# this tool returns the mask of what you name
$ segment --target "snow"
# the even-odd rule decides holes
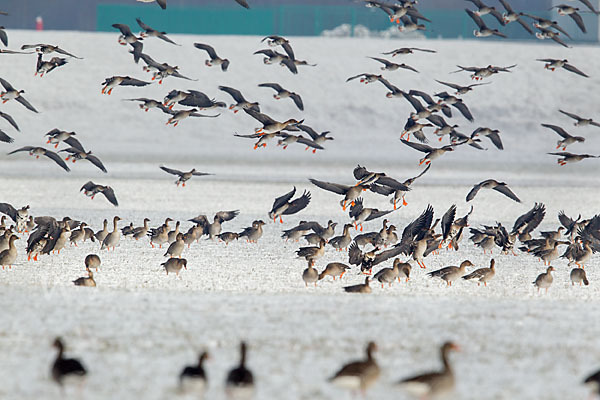
[[[237,241],[228,246],[203,239],[182,253],[189,263],[179,279],[161,269],[166,249],[152,249],[149,244],[123,238],[115,252],[100,251],[98,244],[88,243],[27,263],[23,240],[17,241],[19,260],[12,270],[0,271],[2,313],[0,317],[0,369],[0,398],[63,398],[48,374],[55,353],[50,344],[57,334],[66,339],[67,355],[79,357],[90,372],[83,388],[68,388],[76,398],[171,398],[177,395],[177,377],[183,366],[196,363],[198,352],[206,349],[214,356],[207,366],[209,386],[206,398],[223,399],[225,374],[238,363],[238,343],[243,339],[249,343],[248,366],[255,373],[258,399],[323,399],[352,397],[326,381],[343,363],[363,357],[367,341],[376,340],[382,376],[367,396],[373,399],[410,398],[393,384],[405,376],[441,367],[437,348],[448,339],[460,344],[463,351],[451,355],[457,378],[456,399],[583,398],[587,393],[580,381],[598,366],[598,322],[594,319],[599,291],[596,257],[586,266],[590,287],[571,287],[567,262],[557,260],[554,284],[547,294],[537,294],[531,283],[545,267],[533,257],[494,254],[498,272],[487,288],[463,280],[446,289],[444,281],[427,278],[426,272],[469,259],[478,267],[488,266],[490,258],[463,239],[460,252],[446,251],[426,258],[427,271],[414,266],[410,280],[383,289],[374,283],[372,295],[345,294],[340,287],[362,281],[355,269],[339,282],[321,281],[317,288],[304,286],[301,277],[306,261],[296,259],[293,252],[304,243],[284,243],[280,231],[302,220],[335,221],[349,221],[338,205],[339,197],[308,184],[307,177],[352,184],[351,169],[358,163],[402,180],[419,173],[418,154],[397,140],[411,108],[405,100],[387,99],[382,84],[344,83],[347,77],[363,72],[377,72],[378,64],[366,58],[404,45],[437,49],[439,54],[417,54],[399,59],[421,70],[384,73],[399,88],[442,91],[433,79],[468,83],[468,75],[448,75],[457,65],[518,65],[511,74],[500,74],[464,98],[476,118],[475,125],[456,115],[461,132],[469,133],[480,124],[501,130],[506,151],[498,151],[484,138],[486,152],[464,147],[439,159],[407,196],[408,206],[393,213],[389,219],[401,229],[431,203],[439,217],[454,203],[462,217],[470,208],[464,199],[472,185],[486,178],[504,179],[522,200],[520,205],[493,191],[482,190],[475,198],[471,226],[501,222],[507,227],[537,201],[546,203],[548,213],[541,230],[556,229],[558,211],[589,217],[597,213],[598,179],[595,159],[561,168],[546,152],[554,151],[557,136],[538,125],[541,121],[560,125],[572,133],[588,137],[585,144],[572,146],[571,151],[600,154],[596,127],[576,128],[557,108],[594,117],[598,82],[591,67],[599,63],[592,47],[581,46],[567,51],[554,44],[330,38],[291,38],[297,57],[319,64],[317,68],[301,67],[298,77],[277,66],[266,66],[252,52],[261,48],[258,37],[208,37],[171,35],[183,48],[148,39],[144,49],[158,61],[180,66],[182,75],[201,79],[196,83],[171,78],[143,89],[117,87],[111,96],[100,95],[100,83],[110,75],[129,75],[149,79],[116,42],[117,34],[9,31],[11,47],[40,42],[55,43],[86,60],[73,60],[41,79],[33,76],[35,56],[1,56],[2,77],[26,92],[25,97],[41,111],[38,116],[11,102],[1,107],[18,121],[22,134],[0,121],[0,128],[16,139],[14,144],[1,144],[6,152],[23,145],[43,145],[42,135],[54,127],[76,131],[83,144],[104,160],[108,175],[81,160],[68,175],[49,160],[31,160],[27,154],[0,157],[2,200],[18,206],[30,203],[32,214],[81,219],[99,231],[103,219],[119,215],[123,225],[149,217],[155,227],[167,217],[182,221],[183,231],[191,225],[186,220],[202,213],[239,209],[240,217],[224,224],[223,231],[239,231],[256,219],[265,219],[274,198],[296,187],[312,191],[312,202],[301,214],[284,218],[284,224],[269,222],[258,245]],[[233,132],[250,133],[257,125],[249,116],[223,111],[219,119],[186,119],[176,128],[164,126],[167,116],[156,110],[145,113],[123,98],[150,97],[161,99],[171,89],[196,89],[229,103],[232,99],[217,90],[218,84],[235,87],[276,119],[303,118],[318,131],[331,130],[335,139],[314,155],[292,145],[286,152],[270,144],[265,150],[252,150],[251,141],[233,137]],[[73,287],[71,281],[83,275],[83,260],[88,253],[98,253],[102,260],[94,288]],[[228,73],[204,66],[205,54],[193,49],[192,42],[208,42],[232,62]],[[254,86],[271,80],[302,94],[306,110],[302,114],[290,100],[273,101],[271,91]],[[89,180],[114,187],[120,206],[114,209],[101,195],[92,200],[77,192]],[[565,57],[593,78],[587,80],[564,71],[548,72],[535,58]],[[175,179],[159,170],[158,165],[216,173],[210,177],[194,177],[184,189],[174,186]],[[316,266],[320,270],[330,261],[347,261],[347,256],[330,248]],[[388,210],[389,200],[365,192],[367,205]],[[379,230],[380,220],[365,224],[365,230]]]

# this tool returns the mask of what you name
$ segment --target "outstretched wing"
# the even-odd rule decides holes
[[[63,159],[56,153],[52,151],[48,150],[46,150],[45,155],[46,156],[51,159],[55,162],[66,171],[69,172],[70,170]]]
[[[213,47],[207,44],[199,43],[194,43],[194,47],[198,48],[198,49],[206,51],[211,58],[214,59],[218,57]]]
[[[558,126],[549,124],[541,124],[541,126],[551,129],[557,133],[560,136],[566,139],[567,138],[571,137],[572,136],[568,133],[562,128]]]
[[[290,205],[283,213],[283,214],[288,215],[294,214],[302,210],[307,207],[307,206],[310,202],[311,198],[311,195],[309,191],[304,191],[303,195],[299,198],[294,200],[290,203]]]
[[[87,155],[86,158],[89,161],[95,166],[101,170],[105,173],[107,173],[107,171],[103,164],[98,157],[97,157],[93,155]]]
[[[511,190],[507,185],[499,185],[493,188],[493,189],[503,194],[513,200],[520,203],[521,201]]]
[[[183,172],[178,170],[169,168],[164,166],[160,166],[159,168],[168,173],[171,174],[180,176],[184,174]]]
[[[425,144],[410,142],[407,141],[401,138],[401,142],[416,150],[426,153],[432,152],[433,148]]]
[[[107,186],[102,192],[109,202],[113,204],[114,206],[118,206],[118,202],[116,198],[116,196],[113,189],[109,186]]]
[[[567,63],[563,65],[563,68],[569,71],[577,74],[584,77],[588,77],[590,76],[584,73],[574,66],[570,64]]]
[[[20,132],[20,130],[17,124],[11,115],[4,113],[0,111],[0,117],[3,118],[11,124],[16,130]]]
[[[474,186],[467,195],[466,200],[467,201],[471,201],[477,194],[481,188],[483,182]],[[486,182],[485,180],[484,182]]]
[[[337,194],[344,195],[350,187],[349,186],[340,184],[321,181],[314,179],[310,178],[309,181],[318,187],[325,190],[333,192]]]
[[[15,100],[24,106],[31,111],[38,113],[38,112],[24,97],[20,96],[18,96]]]

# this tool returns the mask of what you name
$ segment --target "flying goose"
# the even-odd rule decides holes
[[[557,9],[558,14],[562,16],[566,16],[567,15],[572,18],[579,28],[583,33],[587,33],[585,25],[581,16],[577,11],[580,9],[578,8],[563,4],[559,4],[561,5],[556,5],[550,8],[550,10]]]
[[[67,61],[65,58],[53,57],[49,60],[45,61],[42,59],[42,54],[38,54],[38,59],[37,59],[35,76],[40,75],[40,78],[46,74],[61,66],[66,65]]]
[[[261,43],[267,41],[267,44],[271,47],[281,46],[289,57],[293,60],[295,60],[295,56],[292,48],[289,42],[289,40],[281,36],[273,35],[264,37],[261,41]]]
[[[513,200],[517,202],[521,202],[519,198],[509,189],[506,183],[497,181],[492,179],[488,179],[481,182],[475,185],[468,194],[465,201],[470,201],[474,199],[480,189],[493,189],[503,194]]]
[[[85,195],[93,199],[96,194],[99,193],[103,194],[109,202],[115,206],[118,206],[118,202],[115,195],[114,190],[110,186],[106,186],[95,184],[90,180],[81,187],[80,191],[83,191]]]
[[[412,67],[404,63],[399,64],[391,62],[387,60],[381,58],[373,57],[367,57],[369,58],[379,62],[383,64],[385,66],[381,67],[381,70],[386,71],[395,71],[399,69],[404,69],[412,71],[418,73],[419,71]]]
[[[600,123],[594,121],[590,118],[583,118],[575,114],[564,111],[559,109],[559,112],[572,118],[576,120],[577,121],[573,124],[576,126],[586,126],[591,125],[595,126],[600,127]]]
[[[166,32],[161,32],[154,29],[143,22],[142,22],[140,18],[136,18],[137,24],[144,30],[140,34],[141,38],[155,37],[160,39],[171,44],[180,46],[166,36]]]
[[[401,142],[410,147],[426,154],[419,162],[419,165],[425,164],[428,165],[434,160],[440,157],[444,154],[449,151],[454,151],[455,145],[447,145],[440,148],[433,148],[425,144],[419,143],[408,142],[407,140],[401,139]]]
[[[546,154],[553,155],[561,157],[556,161],[559,165],[563,166],[569,163],[579,162],[585,159],[592,158],[600,158],[600,156],[593,155],[587,154],[578,154],[562,151],[564,152],[556,152],[548,153]]]
[[[246,100],[239,90],[230,87],[224,86],[219,86],[218,89],[227,93],[234,99],[236,103],[230,105],[229,109],[236,113],[242,109],[252,109],[255,111],[260,112],[259,102],[250,102]]]
[[[29,217],[29,205],[24,206],[19,209],[17,209],[9,203],[0,203],[0,212],[9,216],[15,223],[17,232],[21,232],[25,230],[27,221]]]
[[[199,111],[197,108],[194,108],[186,110],[171,110],[165,107],[162,111],[173,116],[167,120],[166,125],[172,124],[175,128],[179,123],[179,122],[185,119],[190,117],[209,118],[216,118],[221,114],[211,115],[207,115],[196,112]]]
[[[37,160],[41,156],[45,156],[51,159],[67,172],[71,171],[62,158],[56,153],[50,150],[45,149],[41,147],[31,146],[25,146],[10,152],[6,154],[10,155],[19,152],[24,152],[22,151],[29,152],[30,156],[35,156]]]
[[[132,78],[128,76],[115,76],[107,78],[102,83],[103,87],[100,93],[110,95],[115,87],[120,86],[136,86],[138,87],[150,85],[152,83],[139,80],[135,78]]]
[[[554,71],[559,68],[563,68],[568,71],[579,75],[585,77],[589,78],[589,75],[584,73],[574,66],[568,63],[568,59],[556,59],[548,58],[546,59],[536,59],[539,61],[546,63],[544,68],[549,70]]]
[[[563,151],[566,150],[566,147],[574,143],[581,143],[585,141],[585,138],[578,136],[572,136],[562,128],[558,126],[549,124],[541,124],[541,126],[551,129],[557,133],[557,134],[563,138],[563,140],[559,140],[557,143],[556,149],[562,148]]]
[[[473,35],[476,37],[488,37],[493,35],[498,36],[504,38],[508,37],[497,29],[492,29],[487,26],[479,15],[469,9],[465,9],[466,13],[470,16],[479,28],[473,31]],[[501,23],[504,24],[504,22]]]
[[[503,150],[503,145],[501,139],[499,135],[500,131],[498,130],[493,130],[489,128],[485,127],[479,127],[472,132],[471,136],[484,136],[490,139],[493,144],[500,150]]]
[[[214,65],[218,66],[220,65],[223,72],[227,71],[230,64],[230,61],[227,59],[220,58],[217,54],[213,47],[207,44],[199,43],[194,43],[194,47],[200,50],[205,50],[210,58],[205,61],[205,65],[209,67]]]
[[[501,25],[505,25],[504,19],[500,12],[495,9],[495,7],[491,7],[486,5],[480,0],[467,0],[474,4],[478,9],[472,13],[479,17],[484,15],[491,14]]]
[[[258,121],[263,125],[262,128],[256,128],[255,131],[256,134],[268,134],[277,133],[283,130],[297,130],[296,126],[303,123],[305,120],[288,119],[287,121],[281,122],[276,121],[267,115],[254,111],[250,109],[243,110],[249,115]]]
[[[318,187],[324,190],[332,192],[340,195],[344,195],[344,199],[340,201],[341,208],[345,211],[347,203],[354,205],[357,198],[370,186],[366,185],[361,185],[349,186],[340,184],[321,181],[312,178],[308,180]]]
[[[60,48],[59,46],[46,44],[26,44],[21,46],[21,50],[24,50],[32,48],[35,49],[35,52],[46,55],[54,52],[78,59],[83,59],[72,54]]]
[[[521,17],[526,15],[522,12],[518,13],[514,11],[510,5],[507,0],[499,0],[501,4],[502,4],[506,11],[502,16],[505,24],[507,25],[512,22],[518,22],[529,34],[533,35],[534,34],[533,30],[529,26]]]
[[[311,198],[310,192],[305,190],[302,196],[292,201],[290,201],[296,193],[296,187],[294,186],[293,190],[275,199],[270,212],[269,210],[268,216],[275,222],[279,216],[279,218],[281,223],[283,223],[282,219],[282,215],[290,215],[295,214],[307,207],[310,202]]]
[[[38,113],[38,111],[21,95],[26,92],[23,90],[16,90],[9,82],[2,78],[0,78],[0,83],[4,88],[5,91],[0,91],[0,98],[3,104],[13,99],[21,104],[31,111]]]
[[[138,2],[151,3],[156,1],[156,2],[163,10],[167,8],[167,0],[137,0]]]
[[[202,176],[213,175],[209,173],[198,172],[195,168],[187,172],[185,172],[163,166],[160,166],[160,169],[170,174],[179,176],[175,183],[177,186],[182,183],[182,187],[185,187],[185,182],[194,176]]]
[[[291,98],[294,102],[298,109],[303,111],[304,107],[303,102],[301,96],[294,92],[285,89],[276,83],[264,83],[257,85],[260,87],[266,87],[274,89],[277,93],[272,96],[278,100],[287,98]]]
[[[88,161],[105,173],[108,173],[105,167],[99,158],[92,154],[92,151],[85,151],[85,150],[79,141],[74,138],[70,137],[63,141],[72,147],[65,148],[57,152],[65,152],[69,154],[65,159],[65,161],[69,161],[71,158],[73,163],[79,160],[83,160],[84,159]]]
[[[416,51],[431,53],[436,53],[436,51],[434,50],[419,48],[412,47],[408,48],[400,48],[387,52],[381,53],[384,55],[391,55],[391,57],[394,57],[398,55],[402,55],[413,54],[415,50]]]

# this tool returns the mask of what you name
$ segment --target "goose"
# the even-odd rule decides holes
[[[581,16],[577,11],[579,11],[579,8],[574,7],[563,4],[559,4],[561,5],[556,5],[550,8],[550,10],[557,9],[558,14],[562,16],[567,15],[572,18],[579,28],[583,33],[587,33],[585,25]]]
[[[179,273],[183,268],[187,270],[187,260],[183,258],[170,258],[166,261],[160,265],[164,267],[167,277],[169,272],[177,274],[176,275],[176,277],[179,277]]]
[[[83,377],[88,373],[79,360],[72,358],[64,358],[64,345],[61,338],[57,337],[54,341],[53,346],[59,351],[51,368],[52,379],[62,387],[65,379],[66,378],[72,376],[79,377]]]
[[[291,98],[298,109],[302,111],[304,110],[304,107],[302,99],[300,95],[296,93],[283,88],[283,87],[276,83],[262,83],[257,86],[262,87],[267,87],[275,90],[277,93],[272,96],[277,100],[288,98]]]
[[[121,234],[117,226],[118,222],[122,219],[116,215],[113,219],[113,231],[108,234],[102,242],[101,249],[102,250],[106,248],[108,252],[112,246],[113,252],[120,239]]]
[[[402,139],[400,139],[402,143],[414,149],[427,154],[423,158],[419,160],[419,165],[425,164],[428,165],[434,160],[437,159],[449,151],[454,151],[455,145],[447,145],[440,148],[434,148],[425,144],[419,143],[415,143]]]
[[[146,82],[138,79],[127,76],[113,76],[104,79],[106,80],[100,84],[103,86],[100,93],[104,94],[111,95],[114,88],[118,86],[132,86],[141,87],[146,86],[151,84],[150,82]]]
[[[57,68],[64,65],[68,62],[65,58],[53,57],[49,60],[45,61],[42,58],[42,54],[38,54],[38,57],[36,65],[36,71],[34,75],[36,77],[39,73],[40,78]]]
[[[470,191],[467,195],[466,200],[467,202],[473,200],[481,188],[482,189],[493,189],[503,194],[516,202],[520,203],[521,201],[508,187],[506,183],[497,181],[492,179],[487,179],[475,185]]]
[[[487,286],[487,282],[493,278],[495,274],[495,261],[493,258],[490,262],[490,268],[480,268],[467,275],[463,276],[462,279],[469,280],[477,280],[478,287],[483,282],[485,287]]]
[[[13,242],[20,239],[17,235],[12,235],[9,239],[9,245],[8,249],[6,249],[0,252],[0,264],[3,270],[5,269],[5,266],[7,266],[11,269],[17,258],[17,249]]]
[[[270,117],[264,114],[254,111],[250,109],[245,109],[244,111],[262,124],[264,126],[261,128],[256,128],[254,133],[263,135],[266,134],[274,134],[286,129],[289,130],[297,130],[296,125],[302,124],[303,120],[289,119],[283,122],[279,122],[274,120]]]
[[[456,90],[456,95],[463,95],[473,90],[474,87],[491,84],[489,82],[485,83],[477,83],[464,86],[452,83],[445,82],[437,80],[435,81],[441,84],[452,88]]]
[[[252,372],[246,367],[247,349],[247,345],[243,340],[240,344],[240,361],[238,366],[229,371],[225,383],[227,395],[232,398],[247,398],[251,397],[254,391],[254,378]]]
[[[25,90],[16,90],[9,82],[2,78],[0,78],[0,84],[4,87],[4,91],[0,91],[0,100],[2,100],[2,104],[4,104],[10,100],[14,100],[18,102],[31,111],[38,113],[38,111],[21,95],[25,93]]]
[[[552,152],[546,154],[558,156],[560,158],[556,161],[561,167],[569,163],[579,162],[585,159],[592,158],[600,158],[600,156],[593,155],[587,154],[577,154],[564,151],[562,152]]]
[[[248,227],[238,234],[239,237],[246,237],[248,242],[255,243],[262,237],[263,233],[263,228],[262,228],[265,224],[265,222],[261,220],[254,220],[251,227]]]
[[[429,277],[434,277],[440,278],[446,282],[448,286],[452,286],[453,281],[457,280],[466,274],[466,268],[474,266],[470,260],[464,260],[460,265],[460,267],[452,266],[448,266],[428,273]]]
[[[544,68],[554,72],[557,69],[562,68],[568,71],[584,77],[589,78],[589,75],[587,75],[571,64],[570,65],[567,59],[557,59],[548,58],[544,59],[538,59],[536,60],[545,63]]]
[[[30,206],[28,205],[24,206],[19,209],[17,209],[9,203],[0,203],[0,213],[8,215],[15,223],[17,232],[21,232],[26,229],[27,220],[29,216],[29,212]],[[4,216],[2,216],[4,222]]]
[[[465,9],[466,13],[471,17],[478,27],[480,29],[472,31],[475,37],[486,37],[494,35],[504,38],[508,37],[502,33],[497,29],[492,29],[487,26],[478,14],[468,9]]]
[[[383,65],[380,70],[387,71],[395,71],[399,69],[404,69],[419,73],[419,71],[409,65],[405,64],[406,63],[397,64],[381,58],[373,57],[367,57],[369,58],[379,62],[383,64]]]
[[[140,37],[136,37],[132,32],[129,26],[125,24],[115,23],[117,24],[112,24],[112,27],[118,29],[121,33],[118,39],[119,44],[124,45],[130,44],[130,45],[142,40],[144,40]]]
[[[499,0],[501,4],[502,4],[506,11],[502,16],[505,24],[507,25],[512,22],[518,22],[529,34],[533,35],[534,33],[532,29],[528,25],[521,17],[526,15],[522,12],[518,13],[514,11],[510,5],[507,0]]]
[[[340,195],[344,195],[344,198],[339,202],[345,212],[347,202],[354,206],[356,200],[359,198],[363,191],[367,190],[371,185],[358,184],[360,185],[350,186],[334,183],[316,180],[311,178],[309,181],[318,187],[324,190],[332,192]]]
[[[378,379],[380,375],[380,368],[373,356],[373,354],[377,349],[375,342],[369,342],[366,348],[366,359],[349,363],[345,365],[328,380],[339,387],[350,389],[354,392],[361,390],[360,391],[364,394],[368,388],[372,386]]]
[[[87,270],[88,269],[95,268],[97,272],[98,271],[98,267],[101,265],[101,261],[99,256],[95,254],[90,254],[88,255],[87,255],[84,262]]]
[[[185,248],[185,244],[183,240],[183,233],[178,233],[175,241],[172,242],[164,255],[164,258],[168,256],[172,258],[174,257],[179,258],[181,258],[181,254]]]
[[[360,225],[360,231],[363,232],[363,222],[370,221],[379,218],[388,214],[395,210],[391,210],[381,211],[375,208],[371,208],[363,207],[363,202],[362,198],[355,199],[355,204],[351,205],[349,214],[350,218],[353,218],[354,220],[355,229],[358,229],[358,225]]]
[[[176,224],[175,229],[171,231],[168,231],[167,239],[168,243],[172,243],[176,240],[178,235],[180,232],[180,221],[177,221]]]
[[[51,53],[55,52],[59,54],[66,55],[73,58],[80,59],[84,59],[74,55],[55,45],[45,44],[25,44],[21,46],[21,50],[34,49],[37,53],[45,55],[51,54]]]
[[[292,201],[290,201],[294,196],[296,192],[296,188],[294,185],[293,190],[275,199],[270,212],[269,210],[268,216],[275,222],[279,216],[280,223],[283,223],[282,219],[282,215],[290,215],[295,214],[307,207],[310,202],[311,198],[310,192],[305,190],[302,196]]]
[[[500,131],[495,129],[495,130],[485,127],[480,127],[475,129],[471,135],[472,136],[484,136],[490,139],[494,146],[500,150],[503,150],[503,145],[501,139],[499,135]]]
[[[384,268],[377,272],[373,277],[374,280],[378,280],[381,284],[381,286],[383,289],[386,282],[391,287],[392,284],[397,278],[400,283],[400,267],[404,268],[408,265],[410,271],[410,264],[402,263],[399,258],[395,258],[393,262],[393,268]]]
[[[372,292],[372,290],[369,285],[370,281],[370,277],[368,276],[367,276],[364,283],[355,285],[347,286],[343,287],[344,291],[348,293],[358,293],[367,294]]]
[[[161,32],[154,29],[148,25],[143,22],[140,18],[136,18],[136,21],[140,27],[144,31],[140,33],[140,37],[142,38],[155,37],[160,39],[170,44],[179,45],[170,39],[166,36],[166,32]]]
[[[352,241],[352,238],[350,234],[350,229],[354,226],[351,224],[345,224],[343,228],[343,235],[335,237],[329,240],[329,244],[338,251],[346,251],[348,247]]]
[[[179,384],[180,388],[183,392],[190,393],[201,394],[205,392],[208,384],[208,379],[205,371],[203,365],[205,361],[210,359],[210,356],[208,352],[204,351],[199,356],[197,365],[186,366],[179,375]]]
[[[109,232],[107,227],[108,225],[108,220],[106,219],[104,219],[103,224],[103,229],[95,233],[95,238],[101,243],[108,234]]]
[[[252,109],[257,112],[260,112],[259,102],[251,102],[247,101],[239,90],[230,87],[224,86],[218,86],[219,90],[223,91],[229,94],[233,98],[235,102],[229,106],[229,109],[236,113],[242,109]]]
[[[559,113],[560,112],[565,115],[576,120],[577,121],[573,124],[576,126],[586,126],[590,125],[600,127],[600,123],[593,121],[593,119],[589,118],[583,118],[573,113],[567,112],[559,109]]]
[[[325,240],[320,239],[318,247],[302,247],[295,252],[299,258],[305,258],[309,262],[314,261],[320,258],[324,255],[325,251]]]
[[[588,286],[589,282],[586,275],[585,270],[581,268],[574,268],[570,273],[570,279],[572,283],[573,287],[577,282],[580,285],[584,284],[584,285]]]
[[[443,366],[443,370],[418,375],[403,379],[398,384],[405,390],[414,395],[424,399],[439,396],[447,393],[453,390],[455,385],[455,379],[453,371],[450,364],[448,356],[451,351],[460,351],[460,347],[451,342],[447,342],[442,345],[440,350]]]
[[[341,280],[342,276],[349,270],[352,268],[345,264],[337,262],[333,262],[328,264],[318,276],[318,280],[322,280],[327,276],[331,276],[335,282],[337,276]]]
[[[317,282],[319,277],[319,273],[318,272],[314,267],[314,260],[309,260],[308,262],[308,266],[303,272],[302,277],[306,287],[308,287],[308,283],[313,283],[315,287],[317,286]]]
[[[558,126],[549,124],[541,124],[541,126],[548,128],[554,131],[564,139],[558,141],[556,149],[562,148],[563,151],[566,150],[566,147],[574,143],[581,143],[585,142],[585,138],[578,136],[572,136],[562,128]]]
[[[394,56],[401,55],[414,54],[415,50],[416,51],[431,53],[436,53],[436,51],[434,50],[419,48],[412,47],[410,48],[400,48],[387,52],[381,53],[384,55],[391,55],[391,57],[396,57]]]
[[[136,241],[146,236],[149,229],[148,222],[151,220],[148,218],[144,218],[143,222],[143,226],[135,228],[134,227],[133,233],[133,237]]]
[[[88,277],[81,277],[73,281],[72,281],[75,286],[94,287],[96,287],[96,283],[93,277],[93,272],[88,268],[86,268],[87,274],[88,272]]]
[[[234,232],[224,232],[222,233],[217,235],[217,237],[220,241],[225,242],[226,245],[239,238],[239,234]]]
[[[179,123],[181,121],[189,117],[210,118],[216,118],[221,114],[211,115],[207,115],[199,113],[197,108],[194,108],[186,110],[178,110],[180,111],[165,109],[162,110],[168,114],[173,115],[168,120],[165,125],[169,125],[172,124],[175,128]]]
[[[7,153],[9,155],[24,151],[29,153],[31,156],[35,156],[37,160],[42,156],[46,156],[52,160],[62,168],[69,173],[70,169],[58,154],[50,150],[45,149],[41,147],[33,146],[25,146]]]
[[[88,181],[81,187],[80,191],[83,191],[85,195],[93,199],[95,195],[99,193],[103,194],[108,201],[116,207],[118,206],[118,202],[115,195],[114,191],[111,187],[93,183],[92,181]]]
[[[222,72],[227,72],[230,62],[228,59],[223,59],[219,57],[213,47],[207,44],[199,43],[194,43],[194,47],[200,50],[203,50],[207,52],[210,59],[205,61],[205,65],[209,67],[214,66],[212,65],[221,66]]]
[[[545,289],[546,293],[548,292],[548,288],[551,286],[553,281],[552,272],[555,271],[555,267],[549,266],[546,271],[546,272],[539,275],[538,276],[533,283],[537,288],[538,294],[540,290],[541,289]]]
[[[175,183],[178,187],[180,183],[184,188],[187,181],[194,176],[207,176],[213,174],[198,171],[194,168],[187,172],[185,172],[163,166],[160,166],[160,169],[170,174],[178,176],[178,178]]]

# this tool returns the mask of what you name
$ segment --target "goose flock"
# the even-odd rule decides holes
[[[546,215],[546,205],[540,199],[514,221],[493,221],[474,227],[468,222],[485,188],[507,207],[522,203],[517,186],[492,178],[473,183],[462,204],[450,204],[441,213],[429,204],[411,206],[424,211],[404,225],[399,216],[422,178],[449,152],[505,151],[500,130],[480,125],[469,134],[458,132],[462,119],[472,123],[479,118],[469,107],[468,94],[492,83],[493,75],[518,73],[519,65],[460,66],[453,73],[467,72],[472,83],[464,84],[431,79],[447,89],[432,94],[418,89],[403,90],[391,83],[400,75],[422,74],[409,63],[391,61],[417,52],[436,58],[436,49],[403,47],[380,53],[388,58],[368,56],[378,73],[363,72],[344,79],[359,95],[367,84],[379,82],[387,89],[386,98],[404,99],[413,110],[407,117],[399,138],[407,154],[419,154],[419,172],[411,177],[371,171],[368,166],[356,165],[345,182],[331,182],[307,175],[307,189],[291,186],[263,207],[268,224],[258,216],[246,225],[235,225],[241,210],[224,210],[211,215],[190,215],[186,221],[166,217],[153,226],[149,217],[123,225],[123,217],[108,214],[102,221],[85,221],[65,216],[34,215],[32,211],[42,205],[15,204],[5,192],[0,207],[0,265],[4,273],[55,257],[71,258],[75,252],[86,251],[81,276],[73,278],[72,285],[93,288],[102,286],[102,253],[119,252],[119,245],[127,240],[140,251],[158,253],[167,259],[159,265],[166,278],[184,280],[188,269],[198,268],[197,260],[183,256],[205,239],[228,245],[241,241],[260,250],[264,232],[281,226],[281,242],[294,243],[295,251],[277,255],[298,266],[296,278],[300,286],[316,290],[329,283],[348,296],[388,291],[398,287],[438,280],[441,290],[462,291],[476,283],[480,291],[494,285],[494,277],[504,274],[502,255],[529,258],[537,270],[522,273],[520,282],[538,296],[550,295],[556,271],[568,269],[568,283],[575,287],[591,285],[585,271],[600,250],[600,215],[569,216],[561,210],[555,219]],[[272,117],[261,111],[261,105],[235,87],[219,85],[218,90],[233,99],[230,105],[197,89],[197,79],[183,75],[179,67],[156,61],[143,49],[146,41],[159,39],[183,53],[200,52],[206,56],[204,67],[216,67],[219,74],[231,74],[236,65],[226,57],[228,51],[200,41],[187,48],[138,18],[141,33],[137,36],[127,24],[115,22],[116,39],[150,78],[116,75],[105,78],[97,95],[118,96],[121,86],[131,86],[140,97],[120,99],[127,108],[137,104],[143,112],[159,110],[166,114],[165,125],[196,124],[201,127],[203,118],[245,118],[250,134],[231,132],[232,136],[254,140],[253,150],[263,149],[273,142],[284,150],[298,142],[309,158],[336,144],[330,131],[309,126],[311,115],[297,116],[306,110],[303,96],[275,82],[253,83],[254,87],[270,90],[274,100],[289,102],[299,114]],[[552,39],[560,52],[569,52],[571,35],[557,22],[514,10],[507,0],[498,0],[505,12],[477,0],[466,0],[476,8],[464,10],[475,24],[474,37],[507,39],[503,27],[515,21],[537,39]],[[12,149],[14,138],[0,129],[0,142],[6,143],[7,156],[28,153],[64,174],[70,172],[78,161],[85,160],[106,175],[111,166],[84,146],[85,136],[50,126],[38,143]],[[566,148],[582,148],[587,133],[600,126],[592,117],[562,110],[568,105],[558,104],[557,117],[574,124],[574,128],[541,122],[541,127],[561,137],[547,154],[557,157],[559,167],[600,156]],[[457,342],[441,340],[439,345],[442,369],[424,374],[399,376],[396,385],[417,398],[427,399],[455,390],[455,372],[450,363],[450,353],[461,350]],[[382,371],[375,358],[376,342],[367,342],[364,359],[346,364],[326,380],[332,384],[363,394],[378,381]],[[5,55],[36,54],[35,75],[41,78],[66,72],[67,63],[84,69],[86,60],[52,44],[22,44],[19,50],[0,49]],[[364,6],[382,11],[401,32],[431,30],[435,23],[419,12],[416,1],[402,0],[391,1],[361,0]],[[256,44],[269,47],[247,54],[263,56],[264,65],[282,65],[284,72],[301,76],[302,67],[320,68],[296,57],[293,40],[270,34]],[[230,371],[225,382],[227,397],[247,398],[254,393],[255,379],[246,364],[248,345],[241,341],[239,366]],[[65,344],[60,337],[52,343],[58,352],[50,371],[54,381],[62,387],[67,377],[84,377],[89,373],[81,361],[64,357]],[[341,209],[342,215],[323,221],[300,219],[298,224],[287,225],[286,216],[301,216],[314,202],[311,190],[319,190]],[[181,391],[203,393],[208,385],[205,363],[210,357],[207,351],[200,352],[196,364],[185,367],[178,377]],[[531,65],[541,62],[540,70],[568,74],[570,79],[590,78],[593,71],[575,66],[565,58],[532,58]],[[159,164],[155,173],[172,175],[177,189],[197,185],[214,174],[193,169],[178,169]],[[18,103],[34,116],[40,112],[26,98],[18,83],[0,77],[2,107]],[[587,9],[562,4],[552,7],[561,16],[568,16],[582,33],[588,33],[581,13],[600,14],[589,0],[579,0]],[[79,191],[93,200],[98,193],[113,207],[120,206],[113,186],[86,181]],[[148,85],[161,85],[168,77],[192,85],[193,89],[165,91],[164,99],[145,98]],[[467,246],[482,252],[487,262],[479,265],[460,252]],[[427,267],[441,252],[456,260],[439,268]],[[584,380],[595,385],[592,392],[600,396],[600,371]],[[12,116],[0,110],[0,117],[19,133],[20,127]],[[385,199],[385,210],[368,206],[374,196]],[[8,31],[0,26],[0,41],[8,47]],[[380,228],[369,231],[370,221],[376,221]],[[163,9],[167,9],[167,0],[155,1]],[[538,230],[543,222],[555,229]],[[236,0],[244,9],[250,7],[246,1]],[[318,265],[328,256],[337,260]],[[65,57],[48,58],[53,52]]]

